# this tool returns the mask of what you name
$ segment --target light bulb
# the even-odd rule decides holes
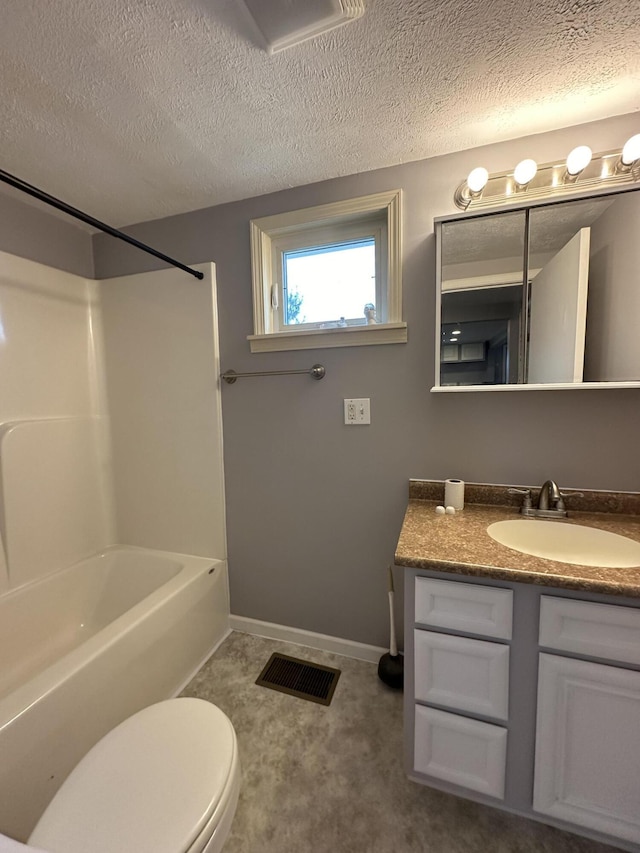
[[[589,164],[592,158],[592,152],[589,146],[584,145],[574,148],[567,157],[566,166],[568,174],[572,176],[576,176],[582,172]]]
[[[534,177],[537,171],[537,163],[532,159],[526,159],[517,164],[514,170],[513,176],[515,181],[518,186],[523,187],[527,185]]]
[[[477,167],[470,172],[467,179],[467,184],[471,193],[475,194],[481,192],[486,185],[489,177],[488,171],[482,167]]]
[[[636,160],[640,159],[640,134],[636,134],[627,140],[622,150],[621,160],[623,165],[628,166],[632,165]]]

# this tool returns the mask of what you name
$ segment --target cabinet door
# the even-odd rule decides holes
[[[640,672],[552,655],[540,654],[534,790],[534,810],[635,843],[640,843]]]

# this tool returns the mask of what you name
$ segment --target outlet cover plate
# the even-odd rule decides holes
[[[370,398],[349,398],[344,400],[344,421],[346,425],[367,425],[371,423],[370,412]]]

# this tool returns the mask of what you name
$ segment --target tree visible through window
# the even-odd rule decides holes
[[[301,311],[303,300],[303,295],[297,291],[287,290],[286,313],[286,324],[297,324],[304,323],[306,318],[305,316],[301,316]]]

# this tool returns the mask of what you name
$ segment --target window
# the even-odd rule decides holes
[[[248,336],[252,352],[369,344],[406,342],[407,332],[401,313],[400,190],[259,219],[251,221],[251,234],[254,316],[254,335]]]
[[[376,239],[372,236],[342,242],[284,251],[276,255],[278,264],[282,264],[283,278],[282,316],[278,318],[278,328],[285,329],[290,326],[318,328],[331,327],[339,317],[338,325],[366,325],[365,305],[371,305],[373,310],[380,304],[379,291],[375,284],[379,278],[379,266],[376,262]]]

